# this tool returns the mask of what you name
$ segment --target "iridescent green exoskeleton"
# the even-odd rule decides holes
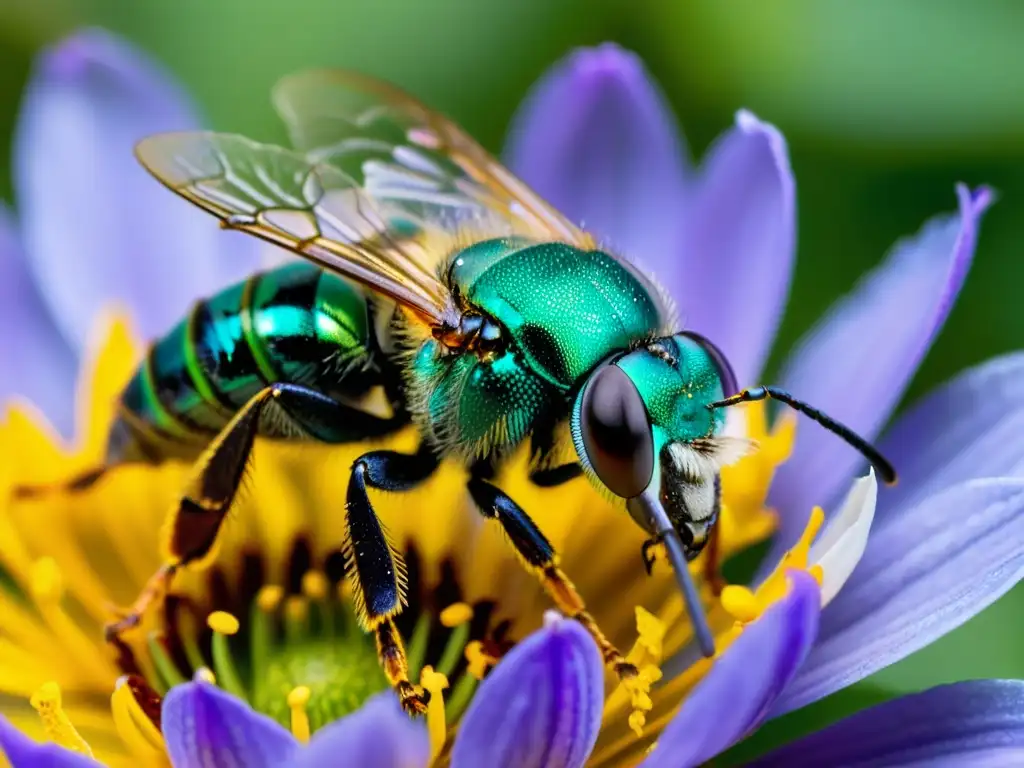
[[[678,328],[668,299],[654,282],[542,201],[453,124],[390,86],[345,72],[312,72],[285,79],[275,91],[275,104],[290,129],[294,149],[260,144],[240,136],[204,132],[168,134],[145,139],[136,152],[147,169],[174,191],[220,218],[223,224],[286,247],[307,260],[261,274],[196,305],[188,317],[155,345],[121,398],[121,418],[110,439],[110,462],[193,456],[197,475],[172,514],[167,562],[129,613],[109,628],[112,636],[137,623],[146,605],[165,590],[176,569],[207,557],[234,499],[256,436],[338,444],[387,435],[413,422],[423,440],[415,453],[373,450],[353,462],[345,506],[347,570],[363,626],[376,634],[381,663],[407,711],[422,712],[426,694],[410,681],[393,618],[403,607],[402,565],[370,503],[367,489],[408,490],[425,481],[445,458],[460,461],[469,469],[468,492],[482,515],[495,519],[562,611],[585,625],[620,678],[638,673],[599,630],[546,538],[523,509],[493,482],[497,468],[513,450],[527,442],[534,458],[531,481],[545,487],[585,475],[599,490],[618,499],[654,542],[665,542],[703,651],[714,650],[686,565],[712,537],[720,503],[719,470],[751,448],[745,439],[723,435],[723,407],[746,400],[775,396],[807,413],[860,448],[888,479],[893,470],[870,446],[823,415],[771,387],[738,391],[724,355],[707,339]]]

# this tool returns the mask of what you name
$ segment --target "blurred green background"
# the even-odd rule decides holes
[[[312,65],[343,65],[390,78],[454,117],[497,153],[509,119],[526,90],[545,68],[575,46],[614,40],[639,52],[673,104],[696,157],[743,106],[777,125],[789,140],[799,199],[799,266],[774,365],[783,351],[899,237],[914,232],[928,216],[955,208],[954,182],[990,183],[1001,199],[986,217],[973,271],[946,328],[912,386],[911,399],[962,368],[1024,344],[1019,295],[1024,283],[1024,101],[1020,85],[1024,80],[1024,4],[1008,0],[968,3],[957,0],[789,0],[785,3],[652,0],[621,2],[586,0],[433,0],[0,0],[0,127],[6,147],[31,59],[39,47],[82,25],[101,24],[137,42],[181,76],[216,128],[238,130],[267,139],[284,139],[267,101],[268,87],[281,74]],[[768,739],[894,692],[967,677],[1024,677],[1024,589],[1020,588],[967,626],[815,711],[786,719]],[[8,152],[0,153],[0,191],[9,199]]]

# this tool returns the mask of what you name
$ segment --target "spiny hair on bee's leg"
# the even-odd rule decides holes
[[[425,711],[429,695],[420,687],[410,682],[405,651],[393,620],[406,604],[406,569],[400,554],[389,539],[386,529],[373,508],[367,493],[368,488],[398,492],[410,490],[429,478],[438,467],[438,460],[425,444],[416,454],[404,454],[389,450],[372,451],[358,458],[353,464],[346,497],[346,536],[342,549],[358,621],[364,629],[375,633],[378,657],[385,674],[398,696],[404,709],[411,714],[420,714]]]
[[[583,600],[570,579],[560,568],[555,550],[527,513],[506,494],[483,478],[472,476],[467,487],[480,513],[499,522],[527,568],[534,572],[559,611],[580,623],[594,639],[600,649],[604,661],[621,680],[637,677],[638,671],[607,638],[587,609]]]

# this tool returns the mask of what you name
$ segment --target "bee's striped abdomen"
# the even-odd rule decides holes
[[[247,401],[272,382],[301,384],[337,400],[356,400],[379,380],[379,374],[367,365],[375,350],[367,302],[361,290],[343,279],[305,263],[296,263],[254,276],[196,304],[186,318],[153,346],[121,396],[122,421],[112,433],[110,451],[114,460],[141,446],[143,454],[192,454],[200,451]]]

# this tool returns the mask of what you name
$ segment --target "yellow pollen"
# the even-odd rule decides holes
[[[479,641],[472,641],[467,644],[464,653],[468,663],[468,672],[478,681],[483,679],[489,667],[494,666],[498,660],[484,651],[483,644]]]
[[[228,636],[234,635],[238,632],[240,627],[238,619],[230,613],[223,611],[214,611],[208,616],[207,623],[210,629],[217,633]]]
[[[267,614],[276,611],[282,600],[284,595],[283,588],[277,585],[265,585],[258,592],[256,598],[256,603],[259,609]]]
[[[318,601],[326,598],[329,588],[329,583],[325,575],[319,571],[312,570],[307,572],[302,576],[301,588],[304,595],[311,600]]]
[[[207,667],[199,667],[195,672],[193,676],[194,680],[198,682],[202,682],[210,684],[216,684],[216,679],[212,671]]]
[[[48,738],[63,748],[92,757],[92,751],[87,743],[76,730],[62,707],[61,691],[57,683],[51,681],[44,684],[31,695],[30,704],[36,711],[41,719]]]
[[[448,687],[449,682],[446,676],[434,671],[430,665],[423,667],[419,683],[430,693],[430,700],[427,706],[426,718],[431,750],[431,756],[429,764],[433,764],[442,752],[445,742],[447,729],[446,725],[444,700],[442,691]]]
[[[473,610],[467,603],[459,603],[455,603],[442,610],[440,614],[440,620],[443,625],[448,628],[452,628],[468,622],[473,618]]]
[[[738,621],[745,624],[753,621],[759,617],[762,611],[762,607],[756,596],[747,588],[737,585],[728,585],[723,590],[720,596],[722,607]]]
[[[58,602],[63,595],[63,581],[61,572],[55,560],[50,557],[42,557],[33,563],[30,573],[30,589],[33,596],[36,600]]]
[[[296,739],[303,743],[308,743],[310,736],[310,723],[306,708],[311,695],[310,689],[306,686],[298,686],[288,694],[287,703],[291,713],[291,730]]]
[[[632,711],[628,719],[629,726],[639,737],[643,735],[643,727],[646,722],[646,714],[654,706],[650,696],[651,685],[662,677],[659,667],[662,658],[664,637],[667,630],[666,624],[641,606],[635,606],[635,612],[638,637],[625,659],[638,668],[639,673],[636,677],[622,680],[620,688],[629,698]],[[605,707],[614,706],[614,699],[623,695],[617,689]]]

